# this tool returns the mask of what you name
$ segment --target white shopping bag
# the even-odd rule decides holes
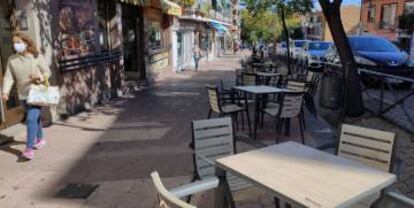
[[[59,94],[59,89],[60,88],[56,87],[49,86],[48,82],[47,84],[35,85],[31,85],[31,86],[27,100],[27,103],[31,105],[42,106],[54,106],[59,104],[60,95]]]

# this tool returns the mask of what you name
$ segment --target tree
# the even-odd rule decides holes
[[[287,66],[290,73],[291,70],[290,44],[289,37],[289,30],[286,21],[287,18],[291,17],[296,14],[304,14],[310,11],[313,7],[312,0],[246,0],[247,5],[247,9],[254,14],[259,14],[263,12],[269,11],[278,14],[281,18],[284,37],[286,37],[287,49],[287,57],[288,61]]]
[[[357,69],[357,65],[351,48],[348,41],[347,36],[342,23],[341,18],[340,7],[342,3],[342,0],[319,0],[323,13],[328,24],[330,30],[340,58],[345,75],[345,97],[344,108],[346,115],[351,116],[356,116],[361,115],[364,111],[362,95],[362,88],[360,82],[360,78]]]
[[[242,39],[247,41],[250,43],[254,43],[258,41],[258,40],[262,40],[268,42],[274,41],[274,39],[280,36],[281,31],[281,27],[275,19],[277,19],[276,15],[270,12],[264,12],[256,15],[252,15],[249,11],[243,10],[241,13],[241,17],[242,21],[241,23]]]

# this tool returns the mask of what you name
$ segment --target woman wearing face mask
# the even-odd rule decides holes
[[[12,36],[13,46],[15,52],[16,53],[9,57],[3,84],[2,93],[2,100],[8,100],[10,91],[15,82],[19,98],[26,109],[27,139],[26,148],[23,153],[22,156],[29,160],[33,158],[34,154],[33,150],[42,148],[46,145],[46,141],[44,139],[40,117],[41,107],[27,104],[26,99],[29,93],[30,87],[33,84],[40,84],[50,77],[51,73],[43,58],[39,53],[32,39],[26,35],[21,33],[17,33]]]

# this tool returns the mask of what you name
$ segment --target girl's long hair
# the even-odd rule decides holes
[[[36,45],[32,39],[32,38],[25,34],[18,32],[17,32],[12,35],[12,38],[17,37],[21,39],[27,46],[27,52],[31,53],[33,56],[37,58],[39,54],[39,52],[36,46]]]

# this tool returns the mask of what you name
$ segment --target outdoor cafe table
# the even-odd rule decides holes
[[[237,86],[233,87],[233,90],[241,91],[242,92],[246,94],[246,93],[254,95],[254,110],[255,108],[253,123],[253,134],[252,136],[253,140],[256,140],[257,134],[257,128],[259,117],[259,112],[260,108],[259,104],[261,99],[262,99],[263,95],[274,94],[286,92],[290,92],[292,91],[282,88],[280,88],[262,85],[250,85],[246,86]]]
[[[348,207],[380,191],[394,183],[397,179],[395,175],[372,168],[364,164],[353,161],[293,142],[288,142],[234,155],[222,158],[216,160],[217,170],[217,175],[220,179],[220,186],[216,191],[216,208],[220,208],[227,207],[227,204],[221,200],[223,192],[227,187],[225,187],[225,171],[228,171],[265,190],[277,197],[282,197],[290,201],[295,205],[301,207],[321,208],[322,207],[330,208],[343,207]]]

